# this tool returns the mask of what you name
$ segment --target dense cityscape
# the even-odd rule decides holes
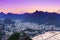
[[[34,38],[35,36],[40,35],[41,36],[43,34],[44,35],[46,33],[47,35],[49,35],[49,31],[53,31],[53,32],[55,31],[58,32],[60,34],[58,31],[60,31],[60,27],[58,23],[54,23],[57,22],[58,19],[55,19],[56,16],[59,17],[60,16],[60,14],[53,13],[52,14],[48,12],[38,11],[37,10],[33,13],[31,14],[26,13],[26,14],[12,14],[10,13],[6,15],[6,14],[3,14],[3,12],[1,12],[1,16],[0,17],[1,17],[1,20],[0,20],[0,32],[1,32],[1,40],[8,40],[9,37],[13,34],[18,32],[18,33],[21,33],[21,34],[26,33],[31,38],[31,40],[34,40]],[[17,19],[15,19],[15,17],[17,17]],[[21,40],[21,38],[18,39]],[[37,39],[37,40],[40,40],[40,39]],[[41,40],[44,40],[44,39],[41,39]],[[42,17],[44,15],[44,17]],[[49,17],[48,15],[50,15]],[[57,16],[57,15],[59,15],[59,16]],[[33,16],[35,16],[34,18]],[[12,18],[14,18],[13,20]],[[20,18],[19,20],[18,18]],[[28,19],[30,19],[29,21]],[[35,19],[34,21],[33,19]],[[52,22],[54,20],[54,22]],[[45,14],[42,13],[45,13]],[[31,18],[32,15],[32,18]],[[24,38],[24,37],[21,37]],[[37,15],[39,15],[37,16]],[[10,16],[12,16],[10,17]],[[23,16],[25,16],[23,17]],[[53,17],[51,18],[51,17]],[[27,18],[29,18],[27,19]],[[45,19],[43,20],[43,19]],[[39,21],[41,21],[39,22]],[[43,21],[45,21],[43,22]],[[19,16],[18,16],[19,15]],[[46,15],[47,15],[47,16]],[[3,17],[2,16],[3,16]],[[7,17],[6,16],[7,16]],[[5,18],[5,19],[4,19]],[[31,19],[30,18],[31,18]],[[49,20],[50,19],[50,20]],[[51,19],[52,19],[52,20]],[[26,20],[27,20],[27,21]],[[48,21],[47,20],[48,20]],[[37,21],[37,22],[36,21]],[[48,34],[47,33],[48,33]],[[53,33],[54,34],[54,33]],[[52,34],[51,34],[52,35]]]

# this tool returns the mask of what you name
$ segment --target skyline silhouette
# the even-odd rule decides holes
[[[60,14],[60,10],[57,11],[59,12],[54,12],[44,11],[40,10],[36,10],[32,12],[28,12],[16,13],[19,14],[26,14],[24,13],[33,14],[35,12],[42,12],[40,11],[44,12],[53,13]],[[1,11],[0,13],[3,14],[17,14],[12,12],[8,12],[6,13]]]

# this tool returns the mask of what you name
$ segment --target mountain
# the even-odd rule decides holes
[[[22,20],[24,22],[28,22],[41,24],[52,25],[56,25],[60,26],[60,14],[53,12],[54,13],[40,11],[36,10],[35,12],[31,13],[18,14],[14,14],[12,13],[4,14],[2,11],[0,14],[0,19],[6,19],[7,18],[17,20]]]
[[[15,22],[10,19],[7,19],[3,20],[4,24],[14,24]]]

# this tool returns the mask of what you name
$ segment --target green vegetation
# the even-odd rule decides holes
[[[25,33],[15,33],[11,35],[8,39],[9,40],[33,40]]]
[[[11,35],[8,39],[9,40],[18,40],[19,38],[19,33],[15,33]]]

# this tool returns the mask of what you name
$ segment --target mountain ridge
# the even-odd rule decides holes
[[[50,24],[59,25],[60,27],[60,14],[53,12],[54,13],[40,11],[36,10],[36,11],[30,14],[30,13],[18,14],[11,14],[13,13],[4,14],[2,11],[0,14],[0,19],[7,19],[5,18],[11,19],[18,20],[18,19],[23,21],[24,22],[30,22],[35,23],[42,24],[46,23],[44,24]]]

